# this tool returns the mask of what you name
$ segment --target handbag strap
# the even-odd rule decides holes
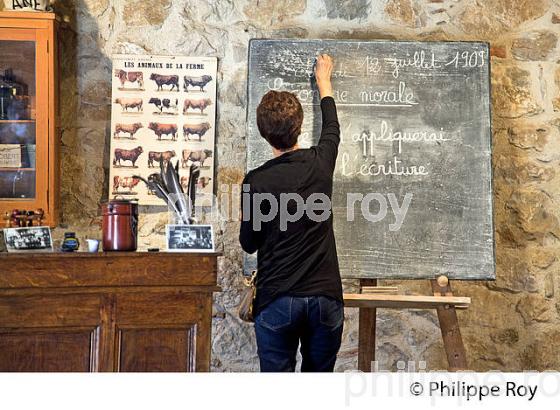
[[[252,271],[251,275],[247,277],[244,277],[244,282],[247,287],[255,287],[255,283],[257,272],[257,270],[253,270],[255,271]]]

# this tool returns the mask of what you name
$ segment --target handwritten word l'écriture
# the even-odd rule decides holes
[[[358,154],[357,154],[352,157],[346,152],[342,152],[339,170],[340,174],[345,177],[360,176],[377,176],[382,175],[386,176],[391,175],[408,177],[415,176],[424,176],[429,174],[426,166],[417,164],[413,165],[404,165],[402,160],[395,156],[385,163],[380,164],[376,162],[364,162],[362,157]]]

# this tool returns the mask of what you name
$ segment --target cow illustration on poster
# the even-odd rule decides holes
[[[113,55],[112,109],[109,192],[112,198],[137,199],[141,205],[164,205],[163,201],[138,180],[135,175],[151,180],[157,177],[161,163],[179,163],[181,184],[188,184],[189,168],[193,164],[199,167],[200,175],[196,183],[197,203],[209,204],[214,190],[214,168],[217,58],[211,57],[153,56],[131,55]]]

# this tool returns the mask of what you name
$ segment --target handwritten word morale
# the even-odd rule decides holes
[[[415,99],[413,90],[408,87],[404,81],[400,81],[397,89],[361,91],[360,96],[362,103],[368,103],[392,105],[396,105],[411,106],[419,104]]]

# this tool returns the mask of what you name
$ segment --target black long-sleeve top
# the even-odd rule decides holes
[[[260,231],[256,229],[253,208],[255,194],[272,194],[279,206],[281,194],[299,194],[307,204],[311,194],[324,194],[330,200],[332,196],[333,176],[340,139],[340,132],[335,103],[332,97],[326,97],[321,100],[322,120],[322,129],[319,144],[310,148],[290,151],[268,161],[245,176],[243,184],[250,187],[241,200],[243,216],[240,231],[240,242],[244,251],[251,253],[258,251],[257,291],[254,306],[255,315],[264,307],[278,297],[283,295],[304,296],[315,296],[322,295],[342,300],[342,289],[333,228],[332,210],[329,201],[328,219],[319,222],[312,220],[307,212],[296,221],[286,223],[285,230],[281,229],[280,210],[272,220],[262,223]],[[269,215],[271,203],[266,199],[261,199],[260,206],[262,215]],[[286,202],[288,211],[292,215],[297,212],[296,200],[291,200]],[[319,210],[314,214],[323,215]]]

